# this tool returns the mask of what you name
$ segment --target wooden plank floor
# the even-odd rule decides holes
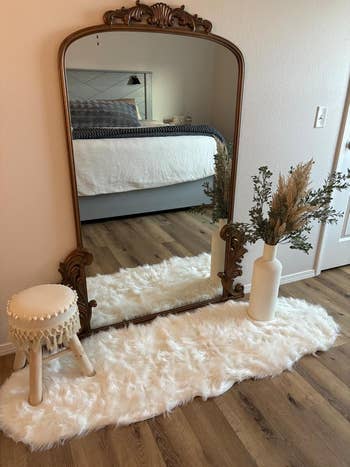
[[[248,380],[236,385],[221,396],[205,401],[197,399],[165,416],[161,416],[123,428],[107,427],[80,439],[76,439],[48,451],[31,453],[23,444],[17,444],[0,433],[0,467],[36,466],[56,467],[75,466],[81,467],[150,466],[194,467],[198,466],[237,467],[255,466],[266,467],[349,467],[350,461],[350,266],[324,272],[318,277],[282,286],[280,295],[299,297],[325,306],[343,329],[334,348],[327,352],[302,358],[293,372],[285,372],[272,379],[268,378],[258,381]],[[0,384],[10,375],[13,356],[7,356],[0,359]]]
[[[110,220],[99,222],[82,224],[83,245],[94,255],[94,263],[87,270],[87,275],[92,276],[99,274],[110,274],[116,272],[121,268],[134,267],[145,264],[155,264],[174,256],[184,257],[197,255],[203,252],[210,252],[211,234],[217,227],[210,222],[209,211],[205,214],[196,213],[190,210],[182,211],[170,212]]]

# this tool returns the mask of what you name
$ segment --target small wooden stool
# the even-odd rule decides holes
[[[55,284],[49,284],[29,288],[13,296],[8,303],[7,311],[9,322],[9,333],[17,348],[14,365],[14,371],[25,366],[27,358],[29,358],[29,404],[38,405],[42,400],[42,346],[46,346],[49,351],[55,351],[61,343],[66,346],[74,353],[82,372],[86,376],[93,376],[95,372],[77,336],[80,326],[76,292],[66,286]],[[60,355],[63,352],[57,352],[53,357]]]

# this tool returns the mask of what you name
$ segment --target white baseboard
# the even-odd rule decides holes
[[[313,277],[317,274],[314,269],[311,270],[307,270],[296,273],[285,275],[281,277],[281,284],[285,284]],[[0,356],[10,354],[15,352],[15,346],[11,343],[0,344]],[[251,288],[251,284],[247,284],[244,288],[244,293],[249,293]]]
[[[296,273],[281,276],[281,284],[285,284],[290,283],[309,278],[314,277],[317,275],[315,270],[314,269],[310,269],[310,270],[301,271]],[[244,291],[245,293],[249,293],[251,288],[251,284],[248,284],[244,286]]]
[[[0,344],[0,356],[1,356],[13,353],[15,352],[15,347],[12,343],[8,342],[10,343],[6,343]]]

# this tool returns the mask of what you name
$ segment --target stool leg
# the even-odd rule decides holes
[[[29,355],[29,372],[30,376],[29,387],[29,403],[34,406],[39,405],[42,401],[42,350],[41,346],[37,346],[31,349]]]
[[[23,368],[26,364],[27,358],[26,359],[26,354],[24,350],[17,349],[16,352],[13,367],[14,371],[16,371]]]
[[[70,349],[71,349],[78,361],[80,368],[82,372],[85,376],[93,376],[95,375],[95,371],[84,350],[77,335],[76,335],[69,341],[68,345]]]

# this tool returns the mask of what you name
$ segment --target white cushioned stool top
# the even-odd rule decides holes
[[[19,319],[28,320],[48,319],[59,314],[62,314],[69,310],[72,305],[75,305],[77,298],[76,292],[66,286],[58,284],[48,284],[32,287],[24,290],[13,296],[9,302],[7,312],[9,316]]]

